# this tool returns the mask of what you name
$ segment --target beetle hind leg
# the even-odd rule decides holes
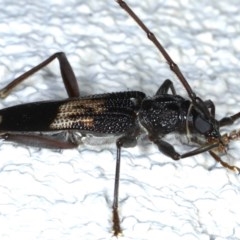
[[[57,52],[36,66],[29,70],[10,82],[8,85],[1,89],[0,90],[0,98],[4,99],[5,98],[9,95],[14,88],[32,75],[40,70],[46,66],[50,63],[55,59],[58,59],[60,67],[60,70],[62,78],[64,85],[69,97],[79,97],[80,95],[79,89],[75,75],[69,62],[64,52]]]
[[[55,137],[34,134],[8,133],[1,133],[0,135],[0,139],[7,141],[18,143],[24,145],[30,146],[37,147],[52,149],[68,149],[75,148],[80,144],[73,142],[72,142],[70,138],[62,139]]]

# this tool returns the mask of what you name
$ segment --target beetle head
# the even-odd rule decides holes
[[[212,102],[204,102],[199,98],[197,97],[194,102],[193,101],[189,108],[189,112],[192,116],[192,118],[193,130],[199,134],[204,136],[207,140],[212,139],[220,139],[221,137],[219,130],[219,122],[215,119],[214,106]]]

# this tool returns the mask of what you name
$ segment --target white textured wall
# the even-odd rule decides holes
[[[45,59],[57,50],[66,52],[77,76],[82,94],[87,94],[131,90],[141,90],[152,96],[165,78],[172,78],[179,93],[186,96],[185,91],[163,63],[156,50],[137,26],[113,0],[97,1],[91,0],[53,1],[14,1],[0,0],[0,87],[21,73]],[[14,239],[35,240],[56,239],[60,240],[91,239],[111,239],[111,205],[113,190],[116,150],[114,146],[97,149],[81,148],[77,150],[56,151],[42,150],[1,143],[0,148],[0,240]],[[177,162],[167,158],[150,145],[143,144],[143,148],[123,149],[120,189],[120,210],[123,221],[124,239],[180,239],[189,240],[202,239],[240,239],[240,182],[239,177],[216,164],[207,153]],[[151,0],[140,1],[128,0],[129,3],[167,48],[171,55],[181,68],[195,91],[204,99],[210,98],[216,103],[217,117],[221,118],[227,114],[232,114],[240,110],[239,100],[240,44],[240,20],[239,15],[240,9],[238,1],[173,1]],[[58,66],[56,62],[37,74],[17,89],[14,93],[1,103],[1,108],[28,101],[66,98],[59,75]],[[239,145],[232,144],[231,155],[226,159],[240,166]],[[185,150],[178,141],[172,140],[181,152]]]

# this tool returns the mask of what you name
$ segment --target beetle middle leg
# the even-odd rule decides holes
[[[18,77],[11,82],[6,86],[0,90],[0,98],[4,99],[3,98],[7,97],[14,88],[26,79],[52,62],[53,60],[57,58],[59,62],[62,79],[64,83],[65,88],[69,97],[79,97],[80,95],[79,89],[75,75],[69,62],[64,52],[58,52],[56,53],[52,55],[44,61]]]
[[[112,208],[113,212],[113,235],[115,236],[119,236],[122,232],[122,230],[120,226],[120,220],[118,211],[119,191],[120,170],[121,154],[121,149],[122,147],[127,148],[136,146],[137,144],[136,135],[137,137],[138,133],[137,131],[133,131],[133,134],[127,135],[119,138],[116,143],[117,147],[117,155],[115,172],[114,191],[114,196]]]
[[[156,96],[164,94],[167,94],[170,88],[170,91],[171,89],[173,95],[176,95],[176,92],[173,84],[171,80],[167,79],[166,79],[161,86],[160,86],[155,95]]]

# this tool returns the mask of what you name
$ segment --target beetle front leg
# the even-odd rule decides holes
[[[219,122],[219,123],[221,127],[224,126],[233,124],[236,120],[240,119],[240,112],[237,113],[231,116],[222,118]]]
[[[157,139],[152,139],[152,140],[158,147],[161,152],[174,160],[178,160],[196,155],[197,155],[204,152],[209,152],[210,154],[214,159],[214,160],[218,162],[224,167],[240,174],[240,168],[230,165],[222,160],[221,160],[220,156],[219,156],[214,152],[214,148],[220,147],[218,142],[211,144],[205,145],[188,152],[181,154],[177,153],[172,145],[160,139],[155,138]]]
[[[174,160],[179,160],[181,157],[181,155],[175,151],[174,147],[170,144],[165,141],[162,140],[158,138],[153,138],[149,136],[149,139],[157,145],[159,150],[165,155],[173,159]]]
[[[173,159],[173,160],[177,160],[200,154],[200,153],[208,151],[219,146],[219,144],[218,142],[211,144],[205,145],[183,154],[179,154],[179,153],[175,151],[174,147],[169,143],[159,138],[160,137],[149,136],[149,139],[156,144],[161,152],[167,156]]]

